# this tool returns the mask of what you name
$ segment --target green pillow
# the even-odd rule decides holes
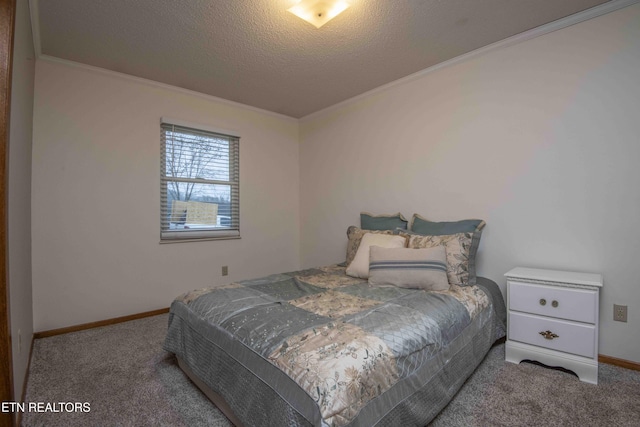
[[[366,230],[394,230],[398,228],[406,230],[408,222],[401,213],[391,214],[374,215],[363,211],[360,215],[361,221],[361,229]]]

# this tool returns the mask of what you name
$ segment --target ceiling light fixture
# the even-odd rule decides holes
[[[350,6],[347,1],[339,0],[301,0],[299,3],[288,9],[288,11],[313,25],[317,28],[319,28],[348,8]]]

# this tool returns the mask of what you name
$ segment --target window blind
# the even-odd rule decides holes
[[[161,205],[160,210],[161,222],[161,240],[179,240],[213,238],[232,238],[240,236],[239,205],[239,137],[167,123],[161,123]]]

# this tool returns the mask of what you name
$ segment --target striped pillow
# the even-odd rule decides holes
[[[447,268],[445,246],[419,249],[401,248],[385,248],[377,246],[371,246],[370,251],[369,276],[369,283],[373,285],[393,285],[398,287],[429,290],[449,290],[449,283],[447,277]]]

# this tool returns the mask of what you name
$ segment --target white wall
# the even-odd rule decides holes
[[[42,331],[166,307],[182,292],[214,284],[296,269],[299,265],[299,169],[298,124],[295,120],[151,83],[99,71],[39,59],[36,66],[36,91],[34,111],[32,212],[33,252],[33,306],[35,331]],[[160,168],[160,120],[163,116],[236,132],[241,136],[240,153],[241,240],[159,244]],[[229,265],[229,277],[221,277],[222,265]]]
[[[29,14],[28,0],[17,0],[16,5],[15,32],[13,59],[10,132],[9,138],[8,161],[8,270],[10,301],[10,315],[12,342],[12,355],[14,390],[15,399],[19,400],[22,394],[33,330],[31,255],[31,155],[35,61]]]
[[[347,226],[359,223],[359,212],[420,214],[437,221],[479,217],[487,221],[479,252],[479,273],[496,281],[504,288],[504,273],[517,265],[604,273],[605,284],[601,297],[600,354],[640,362],[640,266],[637,258],[640,229],[637,225],[640,208],[640,166],[640,113],[640,4],[453,65],[302,120],[300,158],[301,181],[302,267],[344,261]],[[629,305],[629,323],[612,322],[613,303]]]

